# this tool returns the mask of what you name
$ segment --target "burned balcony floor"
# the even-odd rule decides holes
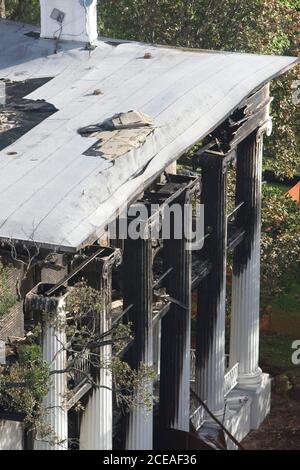
[[[13,143],[26,133],[45,119],[54,114],[57,110],[53,105],[43,100],[34,100],[23,98],[52,79],[50,78],[41,78],[39,79],[31,79],[20,82],[16,82],[4,80],[0,80],[0,83],[3,87],[2,99],[4,103],[0,107],[0,151]]]

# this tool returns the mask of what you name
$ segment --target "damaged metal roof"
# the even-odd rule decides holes
[[[195,142],[208,134],[227,117],[255,90],[293,65],[295,58],[232,53],[217,53],[206,51],[188,51],[151,46],[135,42],[119,43],[99,40],[94,50],[86,50],[82,44],[62,41],[57,49],[56,41],[37,38],[35,34],[24,35],[32,31],[32,26],[0,20],[0,79],[15,82],[53,77],[21,99],[43,100],[57,110],[0,152],[0,238],[35,242],[47,247],[74,251],[102,235],[105,226],[115,216],[116,210],[135,197],[151,180]],[[138,111],[153,121],[141,128],[104,130],[97,128],[87,137],[77,132],[84,127],[98,124],[132,110]],[[109,137],[106,132],[115,134]]]

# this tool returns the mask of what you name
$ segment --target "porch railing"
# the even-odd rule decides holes
[[[203,424],[204,424],[205,418],[205,410],[203,406],[201,404],[192,414],[190,417],[190,419],[196,431],[198,431]]]
[[[231,369],[226,372],[224,379],[224,395],[227,396],[230,392],[238,383],[238,377],[239,363],[236,363]]]
[[[90,373],[91,365],[89,357],[88,352],[82,355],[75,353],[69,356],[68,361],[72,366],[72,368],[69,374],[70,378],[73,383],[73,387],[71,388],[75,388],[83,382],[88,381]]]
[[[196,358],[195,349],[191,349],[190,352],[190,380],[191,382],[195,382],[195,378],[196,364]]]

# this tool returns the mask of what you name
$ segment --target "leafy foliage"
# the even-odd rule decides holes
[[[21,21],[26,23],[35,24],[39,24],[40,19],[40,15],[39,0],[5,0],[6,13],[7,17],[8,17],[14,20]]]
[[[0,318],[4,315],[9,312],[9,311],[15,304],[17,300],[11,291],[8,284],[8,280],[7,271],[3,265],[0,260]]]
[[[124,324],[120,322],[112,328],[101,335],[99,335],[97,324],[103,312],[103,292],[96,290],[91,287],[83,280],[75,285],[67,297],[68,322],[67,329],[68,344],[70,345],[70,352],[76,351],[77,357],[81,357],[89,361],[92,369],[96,370],[101,368],[106,369],[111,371],[113,379],[113,390],[120,406],[124,406],[126,409],[141,406],[150,407],[151,399],[151,395],[149,387],[149,380],[155,376],[153,368],[144,363],[140,363],[138,370],[131,368],[129,364],[121,358],[122,353],[127,346],[133,339],[130,323]],[[99,349],[109,344],[112,348],[112,357],[109,353],[106,357],[99,358]],[[92,385],[97,386],[96,382]]]
[[[300,229],[299,206],[289,197],[283,195],[279,189],[267,185],[264,189],[264,193],[262,217],[262,256],[261,260],[262,266],[262,289],[264,294],[270,297],[281,292],[286,290],[292,283],[299,279],[300,271]]]
[[[39,403],[44,395],[47,394],[49,381],[49,369],[48,364],[43,361],[40,346],[33,344],[26,344],[18,346],[17,361],[9,367],[3,367],[0,370],[0,407],[5,410],[24,413],[27,424],[32,424],[36,422],[39,411]]]

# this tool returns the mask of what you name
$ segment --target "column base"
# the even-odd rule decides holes
[[[237,390],[233,390],[226,399],[226,414],[224,418],[217,416],[219,420],[223,423],[225,428],[240,442],[251,430],[251,400],[245,393],[241,393]],[[210,420],[206,420],[205,422],[198,432],[199,436],[207,442],[211,442],[212,439],[218,442],[219,438],[220,426]],[[237,450],[237,447],[229,437],[224,432],[225,443],[227,450]]]
[[[224,421],[221,416],[217,416],[220,421],[224,423],[225,428],[240,442],[245,438],[248,433],[252,430],[258,429],[270,411],[271,395],[271,380],[268,374],[261,373],[259,383],[255,386],[253,383],[247,387],[243,385],[243,388],[239,385],[232,390],[226,398],[226,413]],[[211,441],[211,438],[218,440],[218,435],[220,428],[218,425],[210,420],[206,420],[199,430],[198,433],[200,437],[207,441]],[[229,437],[225,436],[228,451],[229,450],[236,450],[237,446],[232,441]]]
[[[153,450],[153,414],[152,410],[148,410],[143,408],[143,406],[140,406],[133,410],[128,417],[128,426],[126,436],[125,450]]]
[[[251,409],[251,429],[258,429],[266,417],[270,413],[271,401],[271,380],[269,374],[262,373],[260,382],[257,386],[251,385],[246,386],[242,385],[238,385],[237,389],[247,394],[247,396],[252,400]]]
[[[251,430],[251,412],[252,400],[246,395],[238,390],[233,390],[228,396],[226,402],[229,409],[231,413],[231,417],[226,421],[225,425],[229,432],[236,438],[238,442],[241,442]],[[237,450],[238,448],[230,438],[226,435],[227,450]]]
[[[262,379],[262,370],[258,367],[256,371],[254,373],[246,374],[239,374],[238,379],[238,387],[243,389],[244,388],[257,389],[258,386],[260,386]]]

